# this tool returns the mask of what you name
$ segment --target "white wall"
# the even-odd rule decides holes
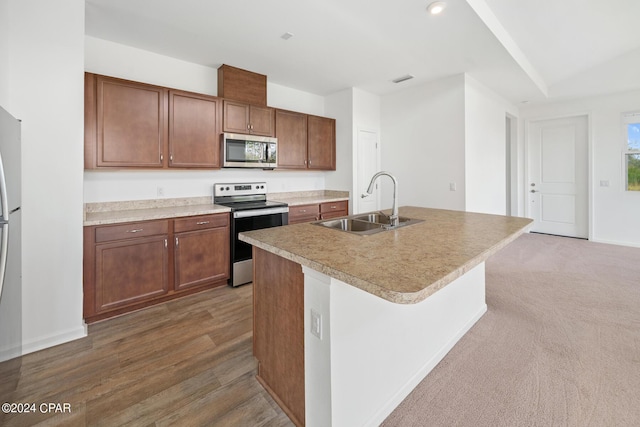
[[[336,171],[327,172],[326,179],[326,184],[328,188],[339,190],[352,191],[353,181],[352,171],[353,165],[353,89],[351,88],[333,94],[326,97],[325,104],[326,116],[336,119]],[[350,206],[351,211],[354,206]]]
[[[2,63],[0,77],[0,103],[16,117],[22,120],[22,240],[23,276],[23,352],[27,353],[86,335],[82,317],[82,224],[83,136],[84,0],[69,0],[62,2],[52,2],[48,0],[0,0],[0,34],[4,40],[0,45],[0,56]]]
[[[590,206],[591,226],[590,239],[594,241],[633,246],[640,246],[640,229],[637,225],[640,217],[640,192],[628,192],[624,189],[625,181],[622,152],[624,145],[624,136],[621,116],[623,112],[640,111],[640,90],[625,93],[538,105],[527,106],[520,109],[520,116],[527,121],[588,114],[590,118],[590,186],[589,191],[591,199]],[[610,182],[608,187],[600,186],[600,180]],[[520,135],[520,144],[524,150],[524,134]]]
[[[9,89],[10,85],[9,80],[9,75],[10,43],[9,45],[10,31],[9,4],[8,0],[0,0],[0,64],[3,64],[0,67],[0,105],[3,105],[5,109],[9,108]]]
[[[325,172],[243,170],[223,169],[212,171],[182,170],[170,171],[88,171],[84,173],[84,201],[90,202],[148,199],[158,199],[158,187],[164,189],[164,198],[210,196],[215,182],[233,182],[266,181],[270,192],[296,191],[325,189]],[[97,38],[85,36],[85,70],[90,72],[173,88],[217,96],[217,69],[203,66]],[[325,115],[324,97],[274,84],[267,83],[268,104],[274,107],[318,115]]]
[[[515,114],[517,108],[475,80],[467,75],[465,81],[465,211],[505,215],[507,211],[506,182],[506,143],[507,139],[505,123],[507,113]]]
[[[460,210],[465,210],[465,139],[464,120],[465,84],[464,75],[458,75],[382,97],[381,132],[382,152],[382,168],[395,175],[399,181],[399,204],[426,207]],[[390,180],[384,178],[380,181],[383,187],[382,209],[390,208],[392,203],[392,186]],[[450,182],[456,182],[457,191],[449,191]]]

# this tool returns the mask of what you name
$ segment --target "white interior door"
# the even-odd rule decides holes
[[[371,196],[364,198],[360,197],[367,189],[371,179],[379,169],[378,152],[378,136],[377,132],[365,130],[358,130],[357,163],[357,191],[353,198],[356,202],[355,204],[354,213],[361,213],[374,211],[379,209],[379,191],[376,182],[376,189]]]
[[[531,231],[566,236],[588,238],[588,132],[586,116],[531,122],[528,137],[529,180],[527,189],[529,216],[534,219]]]

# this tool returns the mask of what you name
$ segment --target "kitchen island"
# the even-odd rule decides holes
[[[530,219],[413,207],[401,207],[400,215],[425,221],[416,224],[367,236],[357,235],[312,224],[301,224],[242,233],[240,239],[254,246],[254,353],[259,362],[258,379],[297,425],[319,425],[348,426],[379,424],[436,365],[453,346],[486,311],[484,261],[523,233],[531,223]]]

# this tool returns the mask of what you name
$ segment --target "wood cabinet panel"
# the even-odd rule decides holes
[[[225,213],[223,214],[216,214],[187,217],[174,220],[174,231],[177,233],[217,227],[229,227],[229,214]]]
[[[220,167],[220,144],[222,100],[218,98],[177,91],[169,91],[169,167],[204,167],[215,168]]]
[[[154,297],[166,294],[168,290],[168,259],[167,236],[154,236],[125,241],[120,241],[98,244],[95,248],[96,271],[95,282],[95,309],[97,313],[122,307]]]
[[[178,290],[207,283],[228,279],[230,266],[229,251],[229,227],[220,227],[203,230],[178,233],[175,237],[175,289]]]
[[[269,107],[263,107],[252,105],[250,105],[250,125],[251,127],[250,132],[253,134],[265,136],[275,136],[275,130],[274,109]]]
[[[335,119],[309,115],[307,120],[308,136],[308,169],[331,170],[336,170],[336,148],[335,125]]]
[[[319,219],[320,211],[319,204],[309,204],[305,205],[291,206],[289,208],[288,224],[294,224],[307,222],[311,222]]]
[[[167,220],[161,220],[159,221],[148,221],[115,225],[97,227],[95,230],[95,243],[136,238],[157,235],[164,235],[168,234],[169,224]]]
[[[304,425],[305,416],[304,359],[304,276],[300,265],[255,247],[253,251],[254,267],[254,281],[253,285],[254,299],[254,327],[253,344],[254,354],[258,361],[258,379],[297,426]]]
[[[242,103],[229,101],[225,100],[223,103],[224,107],[223,120],[223,128],[224,132],[237,133],[249,133],[249,105]]]
[[[306,169],[307,165],[307,115],[305,114],[283,110],[276,110],[275,115],[275,135],[278,139],[278,168],[301,169]]]
[[[166,105],[166,90],[159,87],[101,76],[96,76],[97,128],[97,166],[124,166],[147,167],[162,167],[164,147],[166,139],[165,117]]]
[[[328,219],[340,217],[348,215],[348,201],[340,201],[336,202],[327,202],[320,204],[320,219]]]
[[[264,107],[246,104],[239,102],[224,100],[223,105],[223,128],[224,132],[261,135],[264,136],[274,136],[275,130],[274,109],[269,107]]]
[[[223,64],[218,69],[218,96],[255,105],[267,105],[267,76],[227,65]]]

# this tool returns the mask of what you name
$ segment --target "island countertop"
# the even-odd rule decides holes
[[[412,304],[423,300],[479,264],[514,240],[528,228],[533,220],[525,218],[416,207],[402,207],[398,210],[401,216],[425,220],[419,223],[370,235],[357,235],[308,223],[263,229],[241,233],[240,240],[317,271],[395,303]]]

